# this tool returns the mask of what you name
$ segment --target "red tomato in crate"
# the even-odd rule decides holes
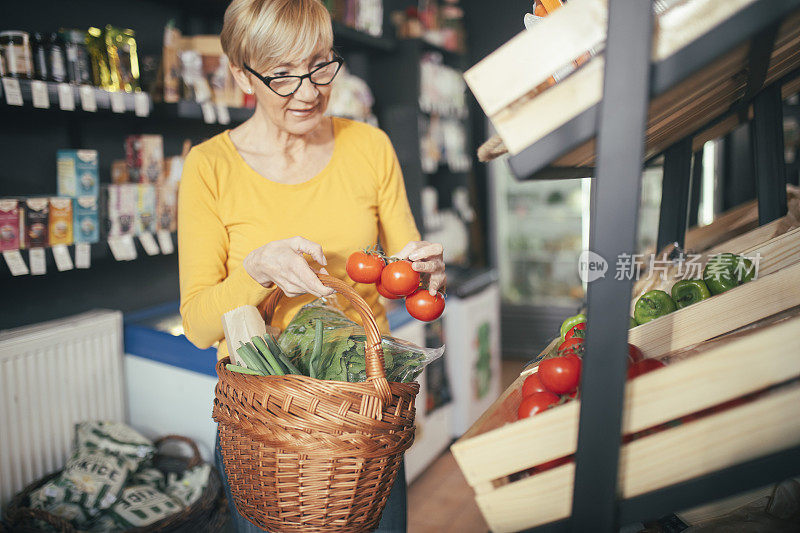
[[[644,360],[644,355],[641,349],[632,344],[628,343],[628,353],[632,362],[635,363]]]
[[[639,376],[664,367],[664,363],[655,359],[644,359],[630,365],[627,372],[627,379],[633,379]]]
[[[565,341],[574,338],[579,338],[583,339],[585,336],[586,327],[586,323],[582,322],[575,325],[566,333],[565,337]]]
[[[548,392],[542,383],[537,373],[533,373],[524,380],[523,385],[521,391],[522,399],[536,392]]]
[[[399,296],[407,296],[415,292],[419,286],[420,281],[420,277],[419,273],[413,270],[411,261],[401,260],[390,263],[383,269],[380,280],[384,288],[390,292]]]
[[[375,284],[379,294],[388,299],[394,300],[403,298],[402,297],[394,294],[385,289],[385,287],[381,283],[379,279]]]
[[[381,279],[381,274],[385,264],[382,258],[362,251],[358,251],[351,254],[348,259],[346,265],[346,272],[351,279],[359,283],[375,283]]]
[[[560,355],[563,352],[574,351],[577,353],[582,353],[584,348],[584,339],[577,337],[573,337],[566,340],[559,345],[557,350]]]
[[[564,394],[573,392],[579,386],[582,363],[580,358],[574,355],[570,354],[563,356],[543,360],[539,365],[538,371],[542,384],[551,392],[558,394]]]
[[[521,419],[533,416],[547,409],[551,406],[559,402],[559,397],[551,392],[534,392],[522,400],[518,409],[517,414],[518,419]]]
[[[421,321],[428,322],[435,320],[441,316],[445,307],[445,301],[443,296],[438,292],[432,297],[427,289],[419,289],[405,299],[405,306],[411,316],[416,319]]]

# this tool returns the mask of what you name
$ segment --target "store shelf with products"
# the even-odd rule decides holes
[[[760,344],[778,332],[798,331],[798,292],[785,289],[800,282],[798,233],[786,224],[779,236],[756,229],[761,243],[740,252],[771,250],[772,263],[757,280],[628,331],[633,280],[607,275],[587,283],[588,331],[579,400],[514,424],[522,382],[534,368],[529,368],[452,449],[493,531],[610,531],[769,484],[800,473],[800,429],[787,430],[784,417],[797,396],[797,354],[789,356],[781,343]],[[743,7],[700,0],[681,7],[708,9],[690,25],[667,26],[650,4],[631,0],[610,0],[607,12],[603,2],[571,1],[532,31],[495,52],[506,59],[474,68],[470,85],[512,152],[510,167],[519,178],[527,179],[551,165],[595,167],[588,248],[608,262],[636,251],[643,162],[665,151],[658,242],[685,242],[691,153],[712,134],[723,134],[727,112],[745,121],[751,105],[759,224],[782,220],[787,210],[781,99],[800,64],[796,52],[800,1],[753,0]],[[606,50],[559,83],[524,101],[514,114],[512,105],[537,84],[537,73],[510,82],[519,72],[502,74],[514,54],[530,54],[536,41],[565,56],[542,62],[542,79],[583,51],[601,43]],[[649,357],[675,363],[626,385],[625,354],[628,338]],[[750,357],[746,346],[758,344],[770,367],[780,371],[756,384],[745,362],[736,364],[736,357]],[[739,300],[753,306],[746,315],[734,318],[726,311]],[[704,366],[719,359],[713,392],[708,386]],[[755,465],[761,465],[771,476],[752,476]],[[535,117],[529,113],[544,106],[549,110]],[[669,3],[658,3],[657,9],[669,11]],[[708,247],[733,245],[717,240]],[[659,26],[653,40],[653,18]],[[749,420],[761,427],[746,429]],[[760,436],[748,441],[751,430]]]

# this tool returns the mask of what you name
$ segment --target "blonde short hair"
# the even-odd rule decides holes
[[[231,64],[241,68],[246,64],[257,70],[267,68],[284,62],[305,59],[321,46],[329,50],[333,44],[333,35],[330,14],[323,4],[318,0],[233,0],[225,12],[221,40],[223,49]]]

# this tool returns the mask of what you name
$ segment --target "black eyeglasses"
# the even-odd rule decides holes
[[[300,76],[288,75],[276,76],[270,77],[261,75],[245,63],[244,68],[255,76],[271,90],[280,96],[287,97],[295,93],[300,87],[304,79],[308,78],[314,85],[321,86],[327,85],[331,83],[337,74],[344,62],[343,58],[335,54],[333,60],[327,62],[317,67],[306,74]]]

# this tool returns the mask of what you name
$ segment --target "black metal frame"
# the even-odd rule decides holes
[[[651,67],[649,56],[652,21],[651,4],[637,0],[610,0],[603,100],[509,160],[510,168],[520,179],[545,178],[548,163],[598,134],[597,174],[592,186],[590,249],[608,261],[606,276],[589,283],[587,353],[581,387],[581,404],[572,513],[570,519],[543,525],[529,531],[617,532],[620,525],[655,519],[665,514],[736,494],[800,473],[800,447],[792,448],[629,499],[621,499],[617,483],[626,359],[613,354],[626,354],[627,326],[632,280],[615,278],[616,259],[623,253],[634,254],[640,192],[647,105],[651,97],[661,94],[745,40],[751,39],[749,86],[743,99],[730,110],[730,114],[754,106],[753,136],[758,139],[753,146],[759,192],[760,223],[764,223],[786,213],[786,173],[783,161],[782,112],[780,81],[761,91],[770,54],[764,52],[774,43],[775,24],[800,6],[800,0],[758,0],[677,54]],[[702,149],[692,165],[692,135],[666,150],[659,245],[684,240],[690,204],[696,212],[700,184],[692,184],[692,175],[700,180]]]

